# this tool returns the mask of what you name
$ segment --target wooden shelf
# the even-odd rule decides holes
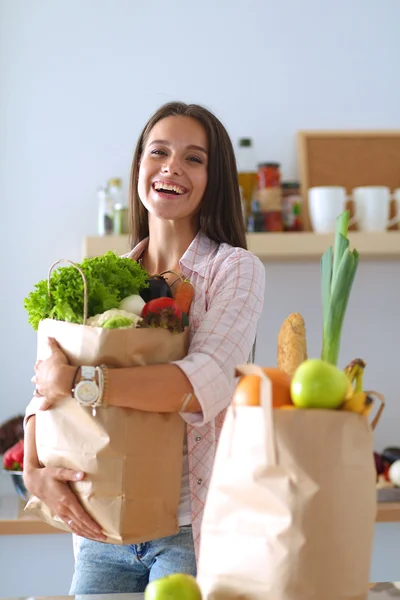
[[[252,233],[247,235],[248,248],[263,261],[282,262],[314,261],[319,260],[325,251],[334,241],[334,234],[316,234],[312,232],[291,232],[289,233]],[[362,259],[379,260],[400,260],[400,231],[376,232],[378,233],[350,232],[349,236],[351,247],[357,249]],[[115,236],[92,236],[84,238],[83,249],[83,256],[88,257],[99,256],[109,250],[114,250],[118,255],[129,251],[129,235]]]
[[[400,522],[400,502],[394,503],[396,502],[390,503],[384,503],[380,502],[382,503],[378,503],[378,508],[377,513],[376,522],[381,523],[387,523]]]
[[[90,257],[99,256],[110,250],[115,252],[120,255],[130,251],[129,240],[129,235],[107,235],[105,236],[89,236],[84,238],[83,243],[83,257]]]

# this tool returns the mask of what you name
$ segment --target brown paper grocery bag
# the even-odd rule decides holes
[[[318,410],[272,409],[271,383],[261,368],[253,365],[245,365],[238,368],[238,374],[256,374],[262,378],[261,407],[229,407],[220,438],[202,523],[198,576],[204,600],[230,599],[275,600],[361,600],[367,597],[376,508],[375,469],[373,459],[373,437],[371,428],[365,417],[342,411]]]
[[[107,543],[120,544],[138,543],[178,533],[177,515],[180,493],[184,429],[185,423],[178,413],[155,413],[112,407],[98,407],[94,417],[91,409],[82,407],[71,397],[66,397],[49,410],[38,412],[36,416],[36,439],[39,461],[46,466],[65,467],[86,472],[84,481],[70,484],[85,510],[98,522],[107,537]],[[187,354],[188,331],[177,334],[161,329],[104,329],[46,319],[39,324],[37,357],[44,360],[48,352],[47,337],[54,337],[73,365],[93,365],[106,364],[112,367],[126,367],[138,365],[166,363],[183,358]],[[24,509],[56,527],[69,531],[68,526],[37,498],[32,496]]]

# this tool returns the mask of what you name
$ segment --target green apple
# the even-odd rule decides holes
[[[150,582],[146,587],[144,594],[144,600],[201,600],[202,597],[200,588],[195,578],[190,575],[182,573],[175,573]]]
[[[350,385],[350,381],[346,373],[330,363],[320,359],[308,359],[301,364],[294,373],[291,383],[291,397],[294,405],[299,408],[313,408],[336,409],[342,404],[349,390]]]

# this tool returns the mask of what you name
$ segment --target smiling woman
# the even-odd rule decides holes
[[[69,469],[51,469],[38,464],[35,436],[35,402],[28,405],[25,441],[25,479],[28,489],[66,522],[74,533],[76,562],[71,594],[131,593],[143,591],[149,581],[177,572],[196,575],[201,523],[216,449],[226,409],[230,403],[235,385],[235,367],[248,360],[255,337],[264,299],[265,272],[261,261],[247,250],[235,158],[231,141],[222,123],[208,110],[200,106],[173,102],[161,107],[149,120],[139,137],[132,162],[130,194],[132,250],[127,256],[141,263],[151,275],[173,270],[190,283],[195,293],[189,309],[189,349],[186,358],[169,364],[122,368],[109,368],[105,402],[112,406],[135,410],[170,413],[179,412],[187,427],[181,459],[182,475],[177,521],[178,534],[165,538],[148,540],[135,546],[115,546],[106,543],[96,522],[84,511],[67,482],[83,479],[86,475]],[[76,372],[55,342],[50,347],[50,357],[36,365],[34,381],[47,407],[68,396]]]

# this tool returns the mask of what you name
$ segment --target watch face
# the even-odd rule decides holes
[[[93,381],[81,381],[76,386],[74,394],[76,399],[81,403],[85,405],[90,405],[94,403],[98,399],[99,395],[99,389],[97,384]]]

